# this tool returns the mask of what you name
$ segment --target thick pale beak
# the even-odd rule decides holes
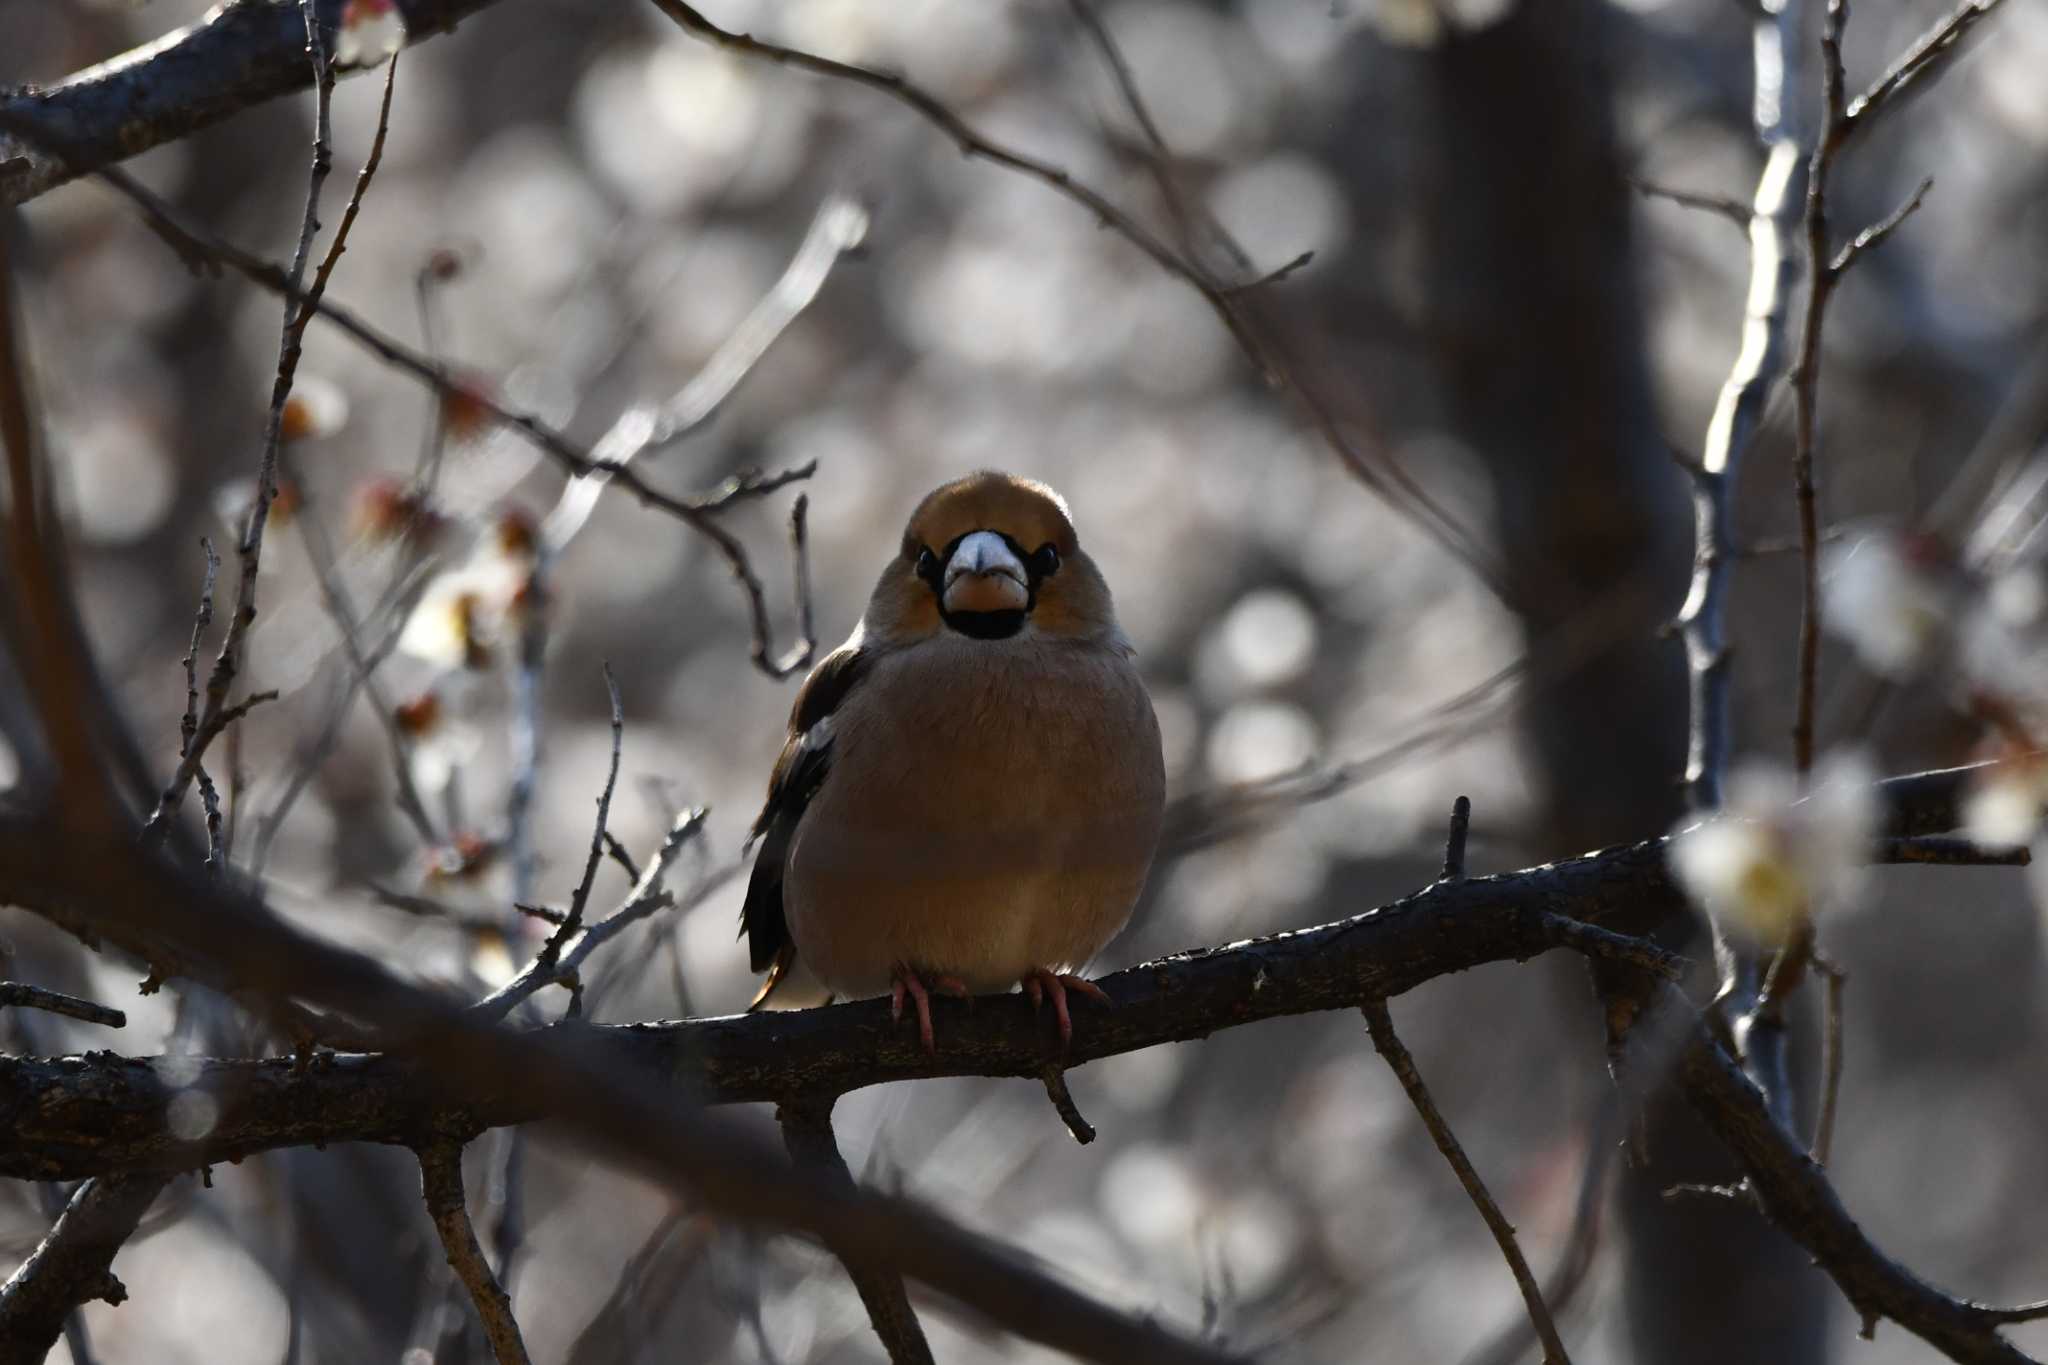
[[[942,603],[949,613],[1021,611],[1028,606],[1029,592],[1026,568],[1000,535],[980,530],[962,538],[946,566],[943,580]]]

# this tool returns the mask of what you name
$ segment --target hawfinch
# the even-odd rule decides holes
[[[1158,722],[1099,570],[1080,545],[1063,499],[1044,484],[984,471],[941,486],[919,503],[851,638],[816,665],[799,692],[762,811],[749,838],[761,842],[741,916],[754,970],[769,973],[753,1007],[789,1006],[890,993],[896,1018],[911,998],[926,1051],[934,1046],[928,991],[964,996],[1022,985],[1036,1006],[1051,997],[1063,1046],[1072,1040],[1066,990],[1108,998],[1076,972],[1122,928],[1146,879],[1161,829],[1164,777]]]

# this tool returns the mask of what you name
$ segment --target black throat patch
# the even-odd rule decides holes
[[[941,607],[942,620],[951,630],[975,639],[986,640],[1007,639],[1017,634],[1022,628],[1028,616],[1028,610],[1014,609],[993,611],[949,612]]]

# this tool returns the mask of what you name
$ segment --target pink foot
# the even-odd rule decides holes
[[[1038,967],[1021,978],[1022,987],[1036,1009],[1041,1006],[1045,997],[1050,996],[1053,1003],[1057,1025],[1063,1050],[1071,1045],[1072,1027],[1066,996],[1069,989],[1107,1005],[1113,1005],[1111,998],[1095,983],[1079,975],[1057,973]]]
[[[927,1054],[935,1054],[935,1039],[930,1010],[929,991],[933,990],[956,998],[971,999],[972,992],[958,977],[947,975],[932,975],[928,985],[915,969],[899,964],[892,973],[891,1011],[893,1020],[901,1022],[906,995],[914,1001],[918,1018],[920,1040]]]

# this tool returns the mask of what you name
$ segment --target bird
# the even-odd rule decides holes
[[[1158,719],[1101,572],[1080,544],[1067,502],[1046,484],[986,469],[941,485],[919,501],[850,638],[813,667],[796,697],[764,805],[747,841],[760,844],[741,912],[753,971],[768,974],[749,1009],[786,1008],[888,994],[899,1026],[909,999],[925,1052],[935,1053],[930,993],[964,997],[1022,988],[1038,1011],[1050,999],[1062,1050],[1072,1045],[1068,992],[1110,1000],[1081,970],[1124,927],[1148,877],[1160,836],[1166,781]]]

